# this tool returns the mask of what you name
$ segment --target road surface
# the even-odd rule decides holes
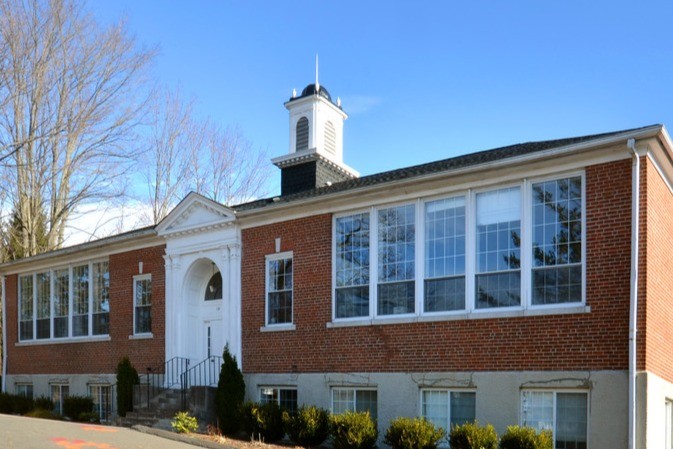
[[[0,449],[191,449],[196,447],[188,444],[142,433],[131,429],[118,427],[83,424],[7,415],[0,414]]]

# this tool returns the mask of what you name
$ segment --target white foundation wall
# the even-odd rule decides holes
[[[638,444],[638,449],[657,449],[662,448],[669,449],[665,446],[666,440],[666,401],[673,401],[673,383],[669,382],[653,373],[649,372],[640,372],[637,376],[637,390],[639,406],[637,410],[638,422],[637,426]]]
[[[16,384],[33,384],[33,398],[43,397],[51,397],[50,385],[54,384],[65,385],[69,385],[69,395],[88,396],[88,385],[111,385],[116,384],[116,374],[60,374],[38,375],[8,375],[6,381],[7,392],[12,394],[16,393]]]
[[[591,371],[545,372],[526,371],[522,372],[400,373],[378,373],[252,374],[245,374],[247,400],[260,401],[260,387],[279,387],[296,388],[299,405],[308,404],[331,409],[331,387],[359,387],[376,388],[379,432],[382,437],[391,419],[402,416],[420,416],[421,388],[441,388],[472,391],[476,392],[476,419],[482,424],[492,424],[501,435],[507,426],[520,424],[521,394],[522,389],[538,389],[584,391],[588,392],[588,448],[593,449],[611,449],[628,448],[628,371]]]

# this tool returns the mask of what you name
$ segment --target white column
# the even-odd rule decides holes
[[[174,307],[173,294],[173,274],[171,257],[167,254],[163,256],[165,263],[165,294],[164,303],[165,315],[164,319],[165,333],[165,360],[167,361],[176,356],[175,352],[174,341],[175,324],[174,319],[175,313],[173,309]]]
[[[241,276],[240,272],[241,256],[241,245],[238,243],[229,244],[229,269],[230,273],[229,278],[230,280],[228,289],[229,293],[229,300],[231,304],[229,320],[229,335],[231,336],[230,345],[230,349],[236,357],[239,366],[242,370],[242,333],[241,300]]]

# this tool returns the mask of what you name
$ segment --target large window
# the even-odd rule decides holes
[[[369,411],[372,418],[375,420],[377,419],[377,391],[372,389],[337,388],[332,388],[332,414],[340,414],[349,411],[353,411],[362,412]]]
[[[57,339],[98,335],[107,335],[109,331],[109,288],[110,282],[108,262],[96,262],[19,276],[19,341]]]
[[[457,310],[464,310],[465,304],[465,197],[459,197],[427,202],[425,206],[425,263],[424,312],[437,312]]]
[[[547,430],[552,432],[555,444],[555,449],[587,449],[588,393],[580,392],[534,391],[523,391],[521,401],[521,425],[530,426],[540,430]]]
[[[134,334],[148,334],[152,332],[151,321],[152,289],[151,275],[134,276]]]
[[[448,433],[453,426],[464,424],[475,420],[475,404],[476,394],[473,392],[465,392],[436,389],[421,390],[421,416],[431,422],[437,427],[441,427]]]
[[[377,314],[382,315],[392,315],[414,313],[415,297],[415,207],[414,204],[383,209],[377,211],[378,232],[378,300]]]
[[[63,403],[65,398],[69,396],[69,385],[63,384],[50,384],[50,397],[54,405],[54,412],[63,415]]]
[[[519,187],[511,188],[479,193],[476,199],[476,253],[477,257],[476,294],[476,309],[516,306],[520,305],[521,292],[520,286],[521,196]]]
[[[292,253],[282,253],[267,257],[267,325],[292,324],[293,316],[293,274]]]
[[[109,385],[89,385],[88,390],[94,405],[94,412],[97,413],[101,421],[106,422],[110,420],[112,405],[111,388]]]
[[[334,216],[334,320],[374,319],[404,315],[436,315],[460,312],[474,313],[535,308],[555,310],[562,307],[580,307],[584,301],[584,263],[583,250],[584,228],[583,177],[580,173],[552,179],[526,181],[497,188],[471,190],[443,197],[421,198],[406,204],[382,207],[375,206],[366,211]]]
[[[582,286],[582,191],[580,176],[532,184],[533,214],[533,265],[532,282],[533,304],[537,305],[573,302],[581,301]]]
[[[335,284],[336,288],[335,297],[335,317],[340,318],[364,317],[369,315],[369,276],[370,254],[369,250],[370,224],[368,212],[337,218],[335,222]]]
[[[262,387],[260,390],[260,403],[276,403],[282,408],[290,412],[296,412],[298,407],[297,398],[297,388],[270,387]]]

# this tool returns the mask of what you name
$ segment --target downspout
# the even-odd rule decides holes
[[[635,146],[635,139],[631,138],[627,140],[627,146],[632,152],[634,157],[632,169],[632,206],[631,251],[630,302],[629,347],[629,449],[636,449],[636,435],[637,425],[636,416],[637,404],[636,400],[637,396],[636,391],[637,360],[636,353],[638,304],[639,250],[640,186],[640,157]]]
[[[6,378],[7,356],[7,330],[6,322],[7,324],[6,313],[6,277],[4,276],[0,276],[0,282],[2,306],[2,375],[2,383],[0,386],[0,392],[6,392]]]

